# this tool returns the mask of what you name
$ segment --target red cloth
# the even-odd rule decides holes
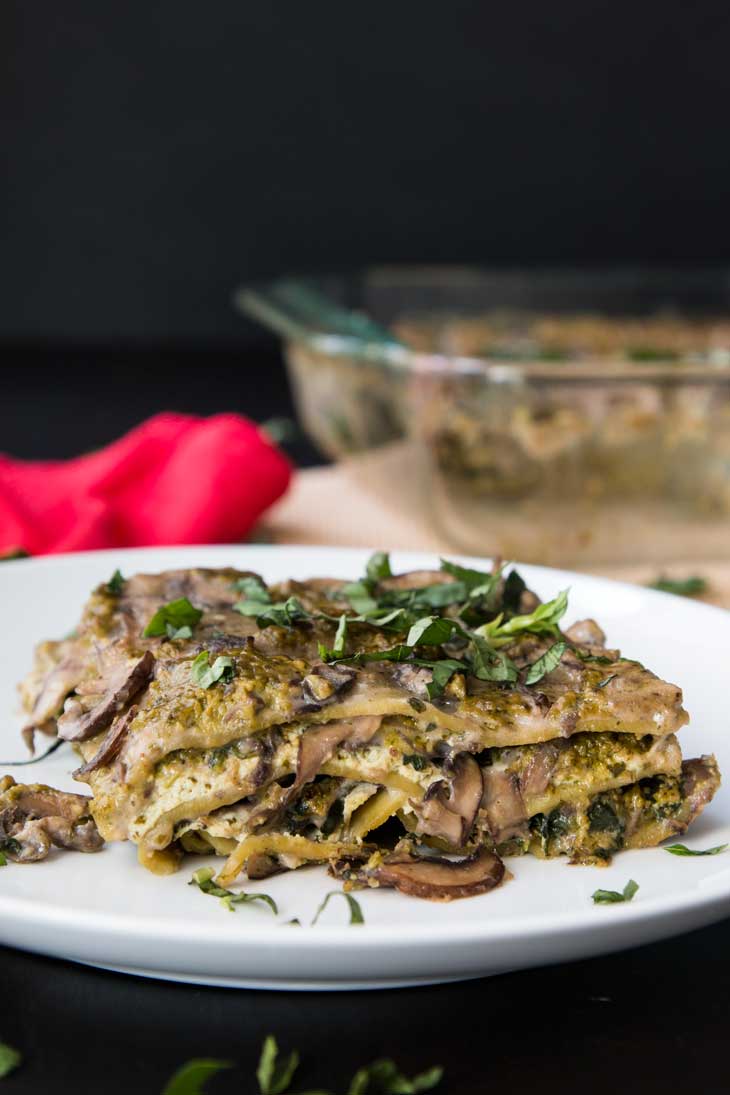
[[[285,492],[292,474],[287,458],[257,425],[237,414],[221,414],[207,419],[167,412],[152,418],[102,450],[67,461],[24,462],[0,455],[0,555],[19,547],[32,555],[123,546],[232,542],[241,541],[264,510]]]

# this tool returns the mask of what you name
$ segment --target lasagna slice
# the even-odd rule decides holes
[[[142,864],[157,873],[174,870],[185,853],[225,856],[219,879],[226,886],[244,873],[254,879],[311,863],[325,863],[349,885],[389,886],[438,901],[487,891],[506,876],[502,858],[510,855],[567,856],[575,863],[605,863],[620,848],[650,846],[684,830],[712,797],[720,781],[714,757],[684,762],[676,734],[687,721],[680,689],[609,647],[597,623],[585,620],[563,630],[567,595],[542,604],[514,570],[480,572],[445,562],[441,570],[393,576],[386,556],[377,554],[363,576],[348,583],[328,578],[267,586],[258,575],[231,569],[178,571],[113,579],[93,592],[72,638],[39,646],[35,667],[20,689],[28,715],[27,738],[40,730],[73,742],[82,758],[75,775],[92,789],[90,811],[104,839],[134,841]]]

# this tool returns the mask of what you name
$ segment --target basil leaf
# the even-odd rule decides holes
[[[203,614],[202,610],[194,607],[187,598],[184,597],[161,606],[152,617],[142,633],[142,637],[154,637],[166,635],[166,627],[168,623],[176,629],[186,626],[193,628],[197,625]]]
[[[119,595],[123,589],[125,580],[120,570],[116,569],[106,585],[107,592],[113,595]]]
[[[328,893],[318,908],[311,923],[312,925],[316,924],[320,916],[326,907],[332,897],[341,897],[345,899],[349,906],[350,916],[349,923],[352,925],[364,924],[364,917],[359,902],[352,895],[341,890],[335,890]]]
[[[206,1081],[219,1072],[233,1067],[232,1062],[213,1059],[195,1059],[186,1063],[177,1070],[163,1090],[162,1095],[204,1095]]]
[[[427,686],[427,691],[430,699],[434,699],[442,694],[446,686],[454,675],[459,672],[466,672],[467,666],[462,662],[451,659],[446,659],[435,662],[416,662],[418,664],[432,669],[433,674],[432,681]]]
[[[219,898],[228,911],[235,911],[234,906],[255,901],[262,901],[269,906],[274,914],[278,914],[278,908],[273,898],[266,894],[260,893],[254,893],[234,892],[219,886],[213,879],[214,872],[212,868],[200,868],[194,872],[189,885],[196,885],[205,894]]]
[[[488,643],[477,634],[472,634],[473,651],[471,657],[473,675],[482,680],[494,682],[508,682],[513,683],[517,681],[519,674],[517,667],[507,655],[490,647]]]
[[[559,641],[552,645],[547,651],[528,667],[528,671],[524,683],[529,686],[538,682],[558,666],[568,645],[566,641]],[[602,684],[608,682],[608,678]]]
[[[418,1095],[435,1087],[440,1081],[443,1075],[443,1068],[435,1066],[411,1079],[403,1075],[391,1059],[380,1059],[361,1069],[353,1076],[347,1095],[364,1095],[371,1090],[382,1095]],[[371,1082],[375,1085],[372,1089]]]
[[[631,878],[627,883],[622,892],[598,889],[592,895],[593,902],[597,904],[606,904],[621,903],[631,901],[638,890],[640,886]]]
[[[380,551],[373,554],[368,561],[366,565],[366,575],[369,580],[374,583],[380,579],[391,577],[392,573],[389,555],[384,552]]]
[[[342,614],[339,619],[333,647],[329,650],[323,643],[318,644],[319,652],[321,658],[325,663],[344,658],[348,620],[347,614]]]
[[[229,656],[218,656],[213,664],[209,664],[209,652],[205,649],[194,660],[191,667],[191,678],[194,684],[204,689],[208,689],[215,683],[222,680],[226,682],[230,681],[234,675],[235,669],[235,661]]]
[[[588,654],[579,648],[572,646],[571,651],[582,660],[585,662],[591,662],[604,665],[611,665],[615,664],[615,660],[605,656]]]
[[[598,690],[603,688],[619,675],[613,673],[604,678],[596,685],[594,690]]]
[[[366,616],[378,611],[379,606],[377,600],[372,596],[371,587],[371,583],[363,581],[349,583],[342,588],[342,595],[348,599],[355,613],[359,615]]]
[[[663,847],[665,851],[673,855],[694,857],[699,856],[713,856],[722,853],[728,848],[728,844],[724,844],[703,850],[698,850],[690,849],[684,844],[679,843]]]
[[[476,633],[496,645],[503,645],[523,634],[558,634],[558,623],[567,610],[568,598],[568,590],[563,590],[556,598],[540,605],[530,614],[514,616],[505,621],[503,614],[476,629]]]
[[[698,576],[691,576],[685,579],[672,579],[661,576],[652,582],[648,583],[648,587],[657,590],[687,597],[697,596],[706,592],[708,584],[705,578]]]
[[[441,558],[440,563],[440,569],[464,584],[469,592],[480,587],[492,587],[498,579],[498,575],[461,566]]]
[[[255,616],[257,624],[261,629],[269,626],[292,627],[295,623],[312,618],[310,614],[305,610],[296,597],[289,597],[287,601],[267,605],[257,601],[246,601],[237,603],[232,607],[244,616]]]
[[[350,663],[363,664],[380,661],[395,661],[399,662],[409,660],[413,652],[412,647],[404,644],[399,644],[381,651],[365,652],[360,652],[353,654],[342,660]]]
[[[416,621],[410,629],[406,639],[406,645],[413,647],[418,645],[439,646],[449,641],[456,635],[467,637],[460,625],[451,619],[435,616],[429,616]]]
[[[237,591],[243,594],[243,601],[254,601],[265,605],[271,603],[271,595],[261,579],[256,576],[246,576],[233,581],[233,588]]]
[[[467,600],[469,593],[466,583],[460,582],[434,584],[411,591],[400,591],[410,593],[410,608],[439,608],[461,603]]]
[[[268,1035],[264,1041],[256,1073],[261,1095],[282,1095],[289,1087],[299,1063],[299,1054],[295,1049],[283,1063],[278,1064],[278,1045],[273,1035]]]
[[[16,1050],[8,1045],[0,1042],[0,1078],[4,1078],[12,1071],[20,1065],[22,1059],[20,1053]]]
[[[173,640],[192,639],[192,630],[188,624],[176,629],[172,624],[166,623],[165,627],[168,639]]]

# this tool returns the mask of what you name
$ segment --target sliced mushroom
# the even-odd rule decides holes
[[[571,642],[591,646],[604,647],[606,642],[606,635],[595,620],[589,619],[576,622],[563,633]]]
[[[87,852],[97,852],[104,843],[89,812],[90,799],[80,795],[65,793],[43,785],[19,785],[9,776],[0,781],[0,846],[11,859],[18,862],[33,862],[46,857],[52,845]]]
[[[444,766],[445,772],[452,777],[450,781],[440,780],[432,784],[428,789],[421,804],[412,804],[418,816],[417,833],[442,839],[455,848],[463,847],[469,839],[483,795],[483,782],[481,768],[470,754],[462,752],[455,757],[453,761]]]
[[[153,674],[155,663],[155,656],[149,650],[130,667],[124,667],[113,679],[100,701],[86,712],[78,700],[67,701],[64,713],[58,720],[58,735],[68,741],[82,741],[92,737],[109,727],[117,714],[146,686]]]
[[[352,745],[363,744],[371,740],[380,727],[382,720],[382,716],[359,716],[351,719],[334,721],[315,729],[306,730],[300,738],[299,745],[296,780],[289,790],[294,793],[304,784],[310,782],[318,773],[322,766],[342,743],[347,742]]]
[[[326,704],[331,702],[352,685],[356,676],[356,671],[350,667],[323,664],[319,664],[314,666],[309,674],[302,680],[302,694],[304,705],[300,708],[302,712],[317,710]]]
[[[376,866],[360,868],[347,867],[348,876],[371,885],[392,887],[405,894],[425,899],[442,902],[473,896],[487,892],[498,886],[505,876],[505,865],[496,853],[481,847],[476,853],[465,859],[453,861],[442,858],[428,858],[399,853],[395,853]],[[335,873],[343,873],[341,867],[336,864]]]
[[[417,666],[407,663],[396,663],[393,667],[390,674],[392,681],[397,685],[413,693],[420,698],[429,701],[428,685],[433,681],[433,671],[429,668]]]
[[[529,799],[543,794],[549,784],[554,772],[561,753],[570,743],[566,740],[555,739],[535,747],[525,773],[520,780],[520,788],[522,797],[525,802]]]
[[[73,778],[80,780],[100,767],[108,765],[119,753],[130,726],[138,711],[138,706],[132,706],[129,710],[115,719],[96,753],[88,762],[73,772]]]
[[[516,834],[527,819],[527,813],[520,786],[519,778],[513,773],[492,767],[483,771],[484,789],[482,804],[486,812],[490,831],[495,842],[503,841]]]

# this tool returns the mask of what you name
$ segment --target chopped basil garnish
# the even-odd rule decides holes
[[[343,658],[345,654],[345,648],[348,620],[347,614],[342,614],[340,617],[332,649],[328,649],[324,644],[319,643],[319,654],[324,662],[328,662]]]
[[[532,613],[515,616],[505,620],[503,613],[476,629],[476,633],[482,636],[495,646],[505,645],[521,634],[558,635],[558,623],[567,610],[568,598],[568,591],[564,590],[555,598],[538,606]]]
[[[120,570],[116,569],[110,579],[106,584],[106,589],[110,594],[119,596],[123,589],[125,580]]]
[[[233,1067],[232,1062],[213,1059],[193,1059],[177,1070],[163,1090],[162,1095],[204,1095],[206,1081],[211,1077],[222,1071]]]
[[[214,684],[220,681],[226,683],[233,678],[235,671],[235,662],[230,656],[218,656],[211,666],[209,659],[209,652],[205,649],[194,660],[191,667],[191,678],[194,684],[204,689],[208,689]]]
[[[22,1059],[19,1052],[5,1043],[0,1042],[0,1078],[4,1078],[12,1071],[20,1065]]]
[[[299,1053],[295,1050],[282,1062],[278,1063],[278,1045],[273,1035],[268,1035],[264,1042],[256,1073],[261,1095],[281,1095],[288,1090],[299,1063]]]
[[[728,848],[728,844],[724,844],[703,850],[694,850],[681,843],[670,845],[663,849],[673,855],[694,857],[699,856],[713,856],[722,853]]]
[[[640,886],[631,878],[627,883],[622,892],[598,889],[592,895],[593,902],[597,904],[605,904],[622,903],[631,901],[638,890]]]
[[[261,579],[256,576],[245,576],[234,581],[233,586],[235,590],[243,594],[243,599],[257,602],[263,604],[271,604],[271,597],[268,590]]]
[[[203,616],[202,610],[194,607],[187,598],[183,597],[160,607],[152,617],[142,633],[143,638],[149,637],[166,636],[168,623],[175,630],[185,627],[194,628]]]
[[[347,902],[349,907],[350,915],[349,923],[352,925],[359,924],[364,924],[364,917],[359,902],[352,895],[341,890],[334,890],[327,894],[317,910],[315,915],[312,921],[312,925],[316,924],[320,916],[326,907],[332,897],[343,897]]]
[[[306,611],[296,597],[290,597],[284,602],[270,603],[254,600],[248,600],[236,603],[233,608],[245,616],[255,616],[257,624],[261,629],[270,626],[289,627],[298,622],[312,618],[311,614]]]
[[[372,582],[376,582],[381,579],[391,577],[392,573],[389,555],[384,552],[380,551],[374,553],[367,562],[366,567],[366,576]]]
[[[168,639],[173,640],[192,639],[192,628],[188,625],[184,625],[179,628],[175,628],[171,623],[166,623],[166,632]]]
[[[519,673],[517,668],[510,658],[503,652],[492,648],[487,641],[475,633],[471,636],[473,647],[471,658],[472,673],[479,679],[499,683],[513,683],[517,681]]]
[[[708,584],[705,578],[698,576],[691,576],[685,579],[671,579],[663,576],[658,578],[649,584],[649,588],[678,595],[687,597],[698,596],[706,592]]]
[[[193,875],[189,885],[196,885],[203,893],[220,898],[223,905],[230,911],[235,911],[235,905],[261,901],[268,905],[274,914],[278,914],[278,908],[273,898],[266,894],[260,893],[254,893],[234,892],[219,886],[213,880],[214,872],[212,868],[199,868]]]
[[[566,641],[559,641],[554,644],[541,656],[529,666],[527,674],[525,678],[525,684],[529,686],[538,682],[557,667],[568,645]]]
[[[618,676],[616,673],[608,675],[595,685],[595,690],[602,689]]]

